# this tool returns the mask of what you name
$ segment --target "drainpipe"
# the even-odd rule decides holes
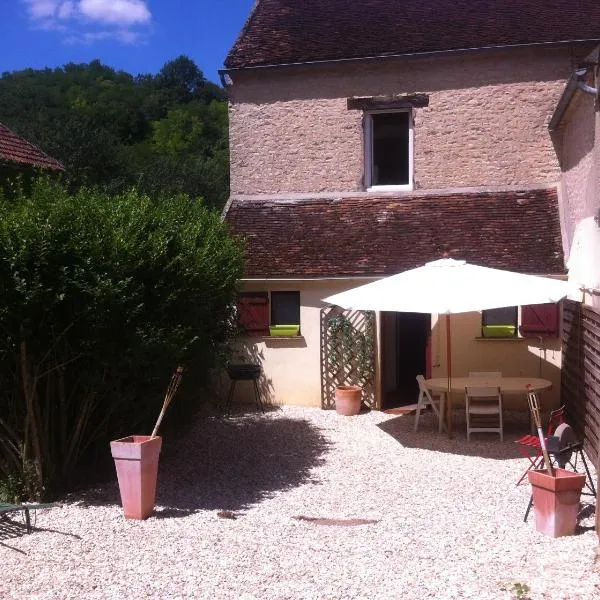
[[[598,94],[598,89],[587,84],[585,80],[587,73],[587,67],[583,67],[575,70],[575,73],[577,84],[578,89],[582,90],[583,92],[597,96]]]

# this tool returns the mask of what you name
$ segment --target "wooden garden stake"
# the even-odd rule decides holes
[[[166,412],[176,393],[179,386],[184,368],[182,366],[178,366],[175,372],[172,376],[167,389],[164,400],[163,405],[151,435],[154,437],[157,435],[158,429]]]
[[[537,429],[544,461],[548,470],[548,474],[553,478],[555,475],[553,466],[550,460],[546,446],[545,439],[542,427],[540,415],[539,406],[537,395],[533,392],[528,392],[527,397],[530,410]]]

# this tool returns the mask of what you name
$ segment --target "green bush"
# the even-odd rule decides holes
[[[231,333],[231,308],[242,269],[242,247],[230,234],[217,213],[183,195],[155,200],[134,191],[113,198],[88,188],[72,196],[57,183],[44,180],[35,183],[30,194],[0,201],[0,438],[0,480],[19,475],[31,479],[23,465],[34,465],[37,494],[67,485],[85,454],[116,436],[151,429],[169,377],[177,364],[185,364],[197,381],[207,374]]]

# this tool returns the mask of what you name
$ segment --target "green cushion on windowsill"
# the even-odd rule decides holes
[[[488,325],[482,327],[482,333],[483,337],[515,337],[516,331],[516,327],[511,325]]]
[[[269,327],[271,337],[272,336],[287,336],[289,337],[294,336],[298,336],[300,327],[299,325],[291,325],[288,324],[284,325],[277,325]]]

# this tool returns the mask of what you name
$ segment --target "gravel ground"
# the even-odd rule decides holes
[[[512,442],[519,434],[517,418],[508,417],[504,445],[495,436],[481,434],[468,444],[460,426],[453,441],[436,432],[432,414],[423,416],[418,435],[412,432],[413,417],[374,412],[343,418],[332,411],[287,407],[263,415],[241,415],[226,419],[203,416],[178,444],[166,439],[161,458],[156,515],[143,522],[126,521],[121,514],[116,483],[65,500],[60,508],[38,512],[35,533],[26,536],[15,523],[0,522],[0,599],[133,598],[267,599],[390,599],[501,598],[600,599],[600,569],[594,558],[598,542],[593,527],[594,505],[585,505],[576,535],[555,539],[537,533],[532,518],[522,523],[530,486],[514,486],[526,464]],[[520,596],[515,585],[527,585],[531,591]]]

